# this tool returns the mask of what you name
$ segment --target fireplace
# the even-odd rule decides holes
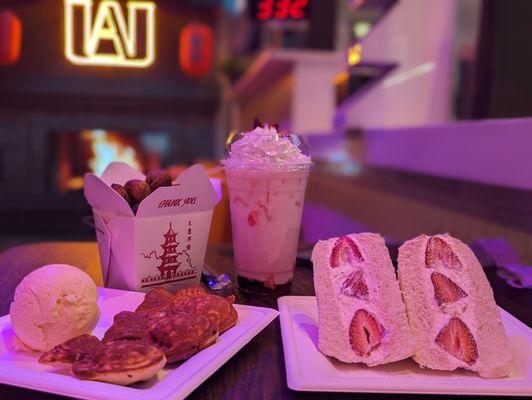
[[[144,171],[165,166],[169,164],[169,148],[170,138],[167,132],[122,132],[114,130],[98,129],[85,129],[80,131],[70,132],[50,132],[49,137],[50,175],[51,186],[61,194],[82,189],[84,174],[88,172],[101,174],[110,162],[117,161],[126,163],[138,170]]]
[[[56,235],[75,235],[91,239],[95,231],[83,221],[92,213],[83,195],[83,177],[86,172],[101,173],[110,161],[123,161],[144,172],[152,168],[179,165],[188,165],[201,158],[213,158],[214,143],[212,121],[204,118],[195,118],[191,123],[190,119],[156,114],[104,114],[97,113],[75,114],[51,113],[15,116],[11,115],[4,117],[0,112],[0,131],[5,132],[0,137],[0,179],[2,188],[0,198],[0,233],[17,234]]]

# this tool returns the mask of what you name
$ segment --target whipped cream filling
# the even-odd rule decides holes
[[[383,310],[378,302],[378,290],[380,290],[371,273],[371,264],[363,246],[356,239],[351,237],[356,244],[363,257],[364,261],[355,263],[343,262],[336,268],[328,268],[327,277],[319,276],[318,280],[327,279],[322,284],[327,287],[327,295],[336,298],[334,309],[328,310],[333,318],[326,320],[322,320],[322,329],[331,332],[336,332],[336,336],[341,335],[342,340],[325,335],[320,335],[319,339],[332,356],[347,362],[364,359],[377,361],[382,360],[388,355],[391,338],[389,331],[393,324]],[[360,309],[366,310],[373,316],[383,329],[380,345],[373,349],[369,355],[363,357],[356,354],[352,347],[349,336],[349,328],[354,315]],[[369,290],[369,295],[367,299],[362,299],[352,296],[347,296],[340,293],[339,289],[344,281],[356,270],[364,271],[364,281]],[[327,323],[330,326],[324,327]]]
[[[226,166],[245,166],[250,167],[254,166],[258,167],[265,166],[270,167],[275,166],[298,166],[311,164],[311,160],[309,156],[302,153],[300,148],[289,137],[281,135],[274,127],[258,127],[251,131],[243,133],[240,139],[231,144],[228,156],[222,163]]]

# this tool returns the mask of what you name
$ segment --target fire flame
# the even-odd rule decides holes
[[[142,165],[138,157],[134,148],[121,141],[108,131],[99,129],[95,130],[90,130],[82,131],[82,138],[89,142],[94,156],[88,161],[88,165],[91,171],[97,175],[101,175],[110,162],[118,161],[126,163],[138,170],[142,170]]]

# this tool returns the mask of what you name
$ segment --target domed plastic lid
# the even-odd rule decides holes
[[[308,168],[311,164],[310,153],[308,143],[305,138],[301,135],[292,134],[280,132],[274,127],[267,126],[263,127],[256,127],[253,131],[239,133],[229,137],[226,149],[226,157],[222,162],[225,168],[246,169],[297,169]]]

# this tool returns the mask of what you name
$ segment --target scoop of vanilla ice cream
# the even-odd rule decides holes
[[[65,341],[77,336],[91,332],[99,321],[100,311],[97,303],[98,297],[97,288],[93,280],[84,272],[78,268],[62,264],[53,264],[44,266],[32,272],[25,277],[16,288],[13,302],[10,307],[11,322],[16,335],[24,344],[36,350],[45,351]]]

